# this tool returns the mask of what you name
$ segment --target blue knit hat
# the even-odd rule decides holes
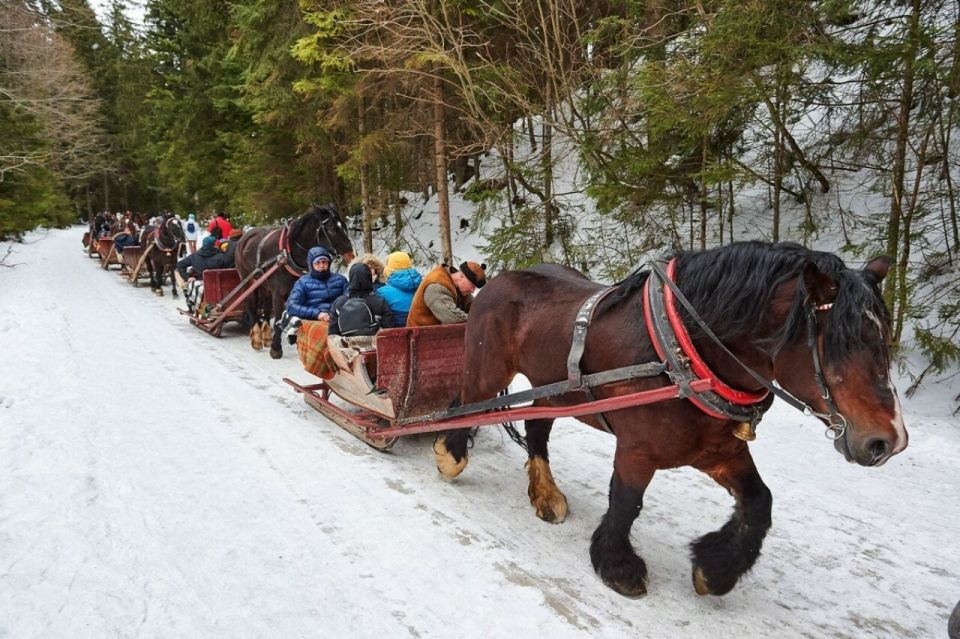
[[[207,235],[202,241],[202,248],[209,248],[214,246],[216,242],[216,238],[211,235]]]

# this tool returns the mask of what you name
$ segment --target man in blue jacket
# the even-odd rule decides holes
[[[286,311],[289,316],[307,320],[316,320],[329,321],[331,304],[340,296],[347,293],[349,287],[347,278],[330,270],[331,256],[325,247],[317,246],[308,251],[309,272],[298,279],[289,295],[286,305]]]

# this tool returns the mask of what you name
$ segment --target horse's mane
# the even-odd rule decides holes
[[[803,334],[806,318],[804,305],[806,294],[801,276],[805,265],[811,262],[838,285],[834,306],[824,318],[825,357],[832,360],[866,344],[863,328],[864,313],[872,313],[886,331],[889,325],[889,314],[882,300],[877,283],[850,269],[834,254],[808,249],[798,244],[786,242],[772,244],[753,241],[735,243],[707,250],[677,252],[666,257],[677,257],[676,278],[681,289],[707,325],[725,343],[754,334],[757,326],[762,325],[773,296],[780,285],[794,278],[799,278],[790,311],[784,325],[761,346],[773,352]],[[645,270],[633,274],[618,285],[618,290],[609,297],[610,306],[640,290],[650,272]],[[684,323],[694,338],[703,333],[681,306]]]

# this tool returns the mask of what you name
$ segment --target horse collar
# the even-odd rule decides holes
[[[281,228],[278,242],[279,260],[288,273],[297,278],[309,272],[309,265],[306,267],[302,267],[295,262],[293,258],[290,243],[289,222],[286,222]]]
[[[655,350],[662,361],[666,363],[670,379],[683,389],[687,389],[686,397],[703,412],[718,419],[730,419],[749,424],[749,432],[739,436],[744,439],[753,439],[755,427],[771,404],[773,398],[768,391],[753,392],[734,389],[721,380],[710,368],[696,350],[676,307],[674,293],[666,284],[666,280],[673,281],[676,267],[675,257],[667,266],[666,273],[654,268],[644,285],[644,319]],[[689,384],[698,379],[709,379],[713,387],[711,391],[696,393],[689,390]]]

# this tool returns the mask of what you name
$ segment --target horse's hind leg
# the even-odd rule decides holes
[[[548,449],[549,436],[553,423],[553,419],[527,420],[525,425],[528,456],[527,468],[529,480],[528,495],[538,517],[550,523],[563,523],[567,514],[567,499],[555,484],[549,464]]]
[[[285,301],[280,295],[275,293],[272,297],[273,307],[273,321],[274,321],[270,352],[270,356],[274,359],[281,359],[283,354],[282,345],[282,333],[283,325],[281,320],[285,305]],[[262,327],[262,337],[264,344],[268,341],[270,334],[270,326],[268,321]]]
[[[497,356],[498,350],[489,344],[486,345],[495,355],[484,354],[482,340],[466,344],[464,360],[469,366],[463,373],[462,379],[467,381],[462,384],[459,405],[490,399],[509,384],[514,375],[507,362]],[[468,462],[467,450],[470,437],[470,428],[439,432],[434,445],[435,462],[440,473],[449,478],[454,478],[464,470]]]
[[[611,480],[608,510],[592,537],[590,551],[593,567],[605,584],[617,592],[628,597],[640,597],[646,594],[647,568],[642,558],[635,553],[629,539],[630,530],[634,521],[639,515],[643,505],[643,495],[655,472],[654,466],[637,452],[618,448],[615,455],[614,472]]]
[[[760,478],[748,449],[744,447],[737,456],[723,463],[707,467],[698,467],[731,493],[736,498],[736,508],[731,518],[720,530],[707,534],[691,544],[693,567],[693,581],[696,592],[701,595],[724,595],[732,589],[740,577],[752,567],[760,553],[763,540],[771,524],[772,498],[770,491]]]

